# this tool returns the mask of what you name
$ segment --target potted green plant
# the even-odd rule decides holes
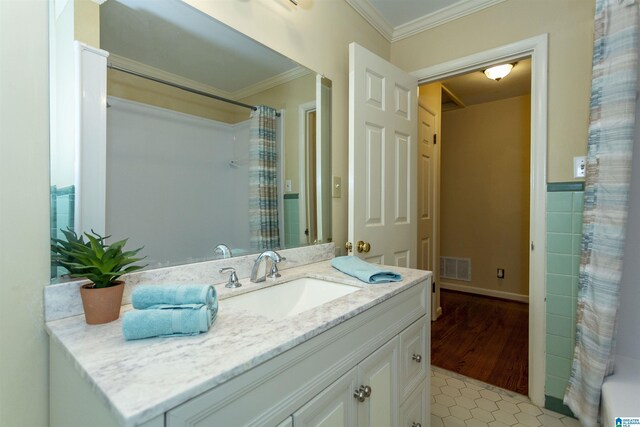
[[[86,278],[92,282],[81,286],[80,291],[87,323],[92,324],[106,323],[118,319],[124,290],[124,281],[117,280],[123,275],[140,269],[145,266],[131,265],[145,258],[134,258],[142,248],[129,251],[124,251],[127,238],[108,245],[105,241],[112,236],[102,236],[92,230],[91,233],[83,233],[87,240],[70,230],[62,230],[66,239],[52,239],[51,247],[53,260],[68,270],[70,277],[81,277]]]

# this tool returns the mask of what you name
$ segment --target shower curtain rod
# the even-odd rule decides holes
[[[229,99],[185,86],[144,74],[109,63],[107,63],[107,67],[122,72],[153,81],[189,92],[214,99],[229,103],[255,111],[258,107]],[[280,113],[276,113],[276,116],[280,117]]]

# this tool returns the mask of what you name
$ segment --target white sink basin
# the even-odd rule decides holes
[[[276,320],[295,315],[361,289],[358,287],[311,278],[301,278],[219,301],[221,310],[232,309],[238,309],[261,315]]]

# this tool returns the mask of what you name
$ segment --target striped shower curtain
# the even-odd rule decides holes
[[[638,6],[634,0],[596,0],[592,87],[584,207],[578,299],[576,341],[571,374],[564,401],[585,427],[597,426],[601,388],[605,376],[612,374],[616,327],[616,315],[618,307],[629,193],[631,163],[634,138],[635,109],[638,66]]]
[[[250,243],[253,250],[259,251],[278,248],[280,245],[278,219],[277,177],[276,117],[276,110],[266,106],[258,106],[256,111],[252,113],[250,125],[249,170],[249,210],[250,232]]]

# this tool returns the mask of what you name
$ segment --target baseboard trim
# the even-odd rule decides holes
[[[561,414],[566,415],[570,417],[576,418],[570,408],[563,404],[563,400],[549,395],[545,395],[545,408]]]
[[[469,293],[498,298],[520,302],[529,303],[529,297],[526,295],[517,294],[513,293],[495,290],[479,288],[471,286],[451,283],[447,282],[440,282],[440,288],[462,292]]]

